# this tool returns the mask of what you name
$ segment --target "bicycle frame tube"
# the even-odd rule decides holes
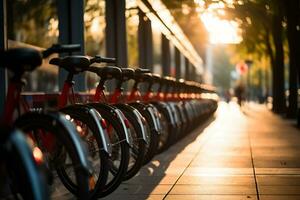
[[[117,103],[118,99],[121,94],[121,89],[115,91],[110,100],[110,102],[108,102],[104,91],[105,87],[104,86],[105,80],[100,80],[100,81],[96,89],[95,96],[94,94],[93,101],[96,103],[100,102],[109,103]],[[123,114],[119,109],[115,109],[113,110],[119,120],[120,121],[125,133],[126,141],[129,145],[130,146],[134,145],[132,140],[131,135],[129,135],[127,128],[129,127],[126,125],[125,120],[127,120]],[[110,132],[111,128],[109,125],[108,130],[108,135]]]
[[[134,102],[139,100],[144,101],[144,99],[140,92],[139,93],[138,86],[139,82],[136,81],[132,89],[130,94],[127,99],[128,102]],[[147,104],[146,109],[150,115],[154,124],[154,128],[157,132],[158,134],[160,133],[159,130],[160,129],[159,126],[160,126],[158,122],[156,121],[159,121],[155,118],[154,109],[148,104]],[[151,86],[150,88],[150,93],[151,91]],[[147,103],[149,102],[145,102]],[[149,87],[148,88],[149,90]]]
[[[133,102],[132,101],[136,100],[137,96],[137,92],[138,92],[137,88],[133,88],[130,93],[131,94],[127,97],[127,101],[129,102]]]
[[[114,91],[113,95],[112,95],[110,100],[109,103],[114,103],[112,104],[118,103],[118,100],[122,93],[122,89],[120,88],[116,88]]]
[[[22,82],[11,82],[8,87],[8,91],[5,103],[5,108],[2,121],[5,124],[9,124],[10,126],[13,122],[13,115],[15,110],[19,104],[20,100],[20,96],[22,87]]]
[[[64,82],[63,89],[60,96],[59,95],[59,100],[58,105],[59,109],[61,109],[63,108],[67,105],[69,98],[71,103],[73,106],[75,103],[75,95],[73,87],[74,83],[73,81],[67,80]],[[103,147],[106,153],[107,152],[110,156],[111,154],[111,148],[110,143],[108,139],[106,134],[104,132],[101,124],[99,120],[103,118],[93,109],[88,107],[88,111],[90,115],[94,118],[98,128],[100,132],[100,136],[103,143]],[[70,93],[71,90],[71,95]]]
[[[72,92],[70,100],[73,105],[75,102],[75,95],[73,89],[73,85],[75,84],[71,81],[65,81],[63,87],[62,91],[59,97],[58,107],[59,109],[65,107],[67,105],[69,97],[70,97],[70,93],[69,95],[70,90],[72,90]]]
[[[94,102],[98,102],[102,101],[103,102],[107,102],[107,101],[104,91],[105,87],[101,84],[98,84],[97,88],[96,89],[95,96],[94,94],[93,100]]]
[[[143,101],[146,102],[150,102],[148,101],[152,98],[150,97],[153,97],[153,93],[151,89],[153,84],[151,83],[149,83],[146,93],[142,96]]]

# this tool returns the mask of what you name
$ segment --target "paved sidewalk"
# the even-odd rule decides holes
[[[156,156],[153,162],[144,167],[136,177],[122,184],[115,192],[105,199],[123,200],[128,199],[132,200],[137,199],[180,199],[184,200],[195,199],[249,200],[254,199],[268,200],[287,199],[300,199],[300,133],[299,129],[294,128],[291,122],[284,120],[268,111],[265,106],[253,104],[241,111],[237,105],[233,103],[228,104],[220,103],[215,119],[211,120],[180,142],[162,154]]]

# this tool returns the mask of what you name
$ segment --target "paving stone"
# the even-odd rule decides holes
[[[253,169],[251,168],[222,168],[214,167],[216,168],[210,167],[207,168],[203,167],[190,167],[186,169],[186,171],[182,174],[185,175],[195,176],[208,175],[212,176],[229,175],[253,175]]]
[[[259,194],[264,195],[262,194],[275,195],[300,195],[300,186],[298,185],[294,186],[296,185],[289,186],[283,185],[274,185],[270,186],[260,185],[258,186],[259,190]]]
[[[257,175],[300,175],[300,168],[255,168],[255,171]]]
[[[249,156],[240,156],[234,155],[224,156],[221,155],[217,156],[204,156],[202,157],[200,156],[194,159],[190,166],[193,167],[199,166],[204,167],[213,167],[236,168],[252,168],[252,164],[251,157]]]
[[[194,185],[239,185],[255,185],[255,183],[254,176],[240,176],[236,175],[238,176],[181,176],[177,182],[176,184],[179,185],[179,184]]]
[[[132,184],[134,185],[143,184],[147,185],[146,184],[154,185],[155,184],[159,185],[166,184],[174,184],[177,180],[179,178],[179,174],[178,176],[173,176],[169,175],[165,176],[140,176],[138,175],[125,182],[127,184]]]
[[[257,200],[257,197],[254,195],[169,195],[164,199],[169,200]]]
[[[167,194],[170,189],[171,189],[172,185],[168,185],[164,184],[165,185],[161,185],[153,184],[155,185],[147,184],[143,184],[135,185],[129,184],[123,183],[125,184],[120,185],[118,189],[115,192],[114,190],[114,194],[119,194],[132,195],[136,194],[137,195],[160,195]]]
[[[260,200],[300,200],[300,195],[260,195]]]
[[[161,200],[163,199],[165,195],[128,195],[124,194],[120,195],[116,194],[113,194],[107,197],[103,198],[100,199],[107,200],[118,200],[116,199],[123,200],[143,200],[141,199],[150,200]]]
[[[263,186],[267,186],[280,185],[285,186],[283,185],[290,186],[300,186],[300,175],[259,175],[256,177],[258,185]]]
[[[250,186],[252,185],[247,186],[243,186],[237,185],[233,186],[223,185],[175,185],[172,189],[170,193],[171,194],[204,194],[208,195],[215,194],[230,195],[228,194],[235,195],[243,195],[250,194],[254,195],[256,194],[256,190],[255,186]]]
[[[299,155],[297,156],[258,156],[253,158],[254,163],[255,167],[260,168],[282,168],[280,167],[287,168],[300,168],[300,162]]]

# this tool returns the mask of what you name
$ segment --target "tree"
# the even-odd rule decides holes
[[[290,93],[289,98],[288,117],[295,117],[297,113],[297,104],[298,96],[297,92],[298,88],[297,85],[299,84],[300,76],[300,57],[299,59],[300,51],[300,33],[296,26],[300,26],[299,19],[300,1],[298,0],[287,0],[285,4],[284,3],[285,12],[287,23],[287,36],[289,47],[289,62],[290,60],[289,67],[289,89]],[[300,118],[299,109],[298,112],[298,124],[300,127]],[[298,81],[297,83],[297,79],[298,77]]]
[[[267,0],[246,0],[240,1],[232,1],[232,3],[228,4],[225,10],[227,11],[227,18],[235,20],[239,22],[243,33],[243,42],[240,44],[245,46],[251,54],[255,54],[260,53],[268,55],[272,69],[272,77],[273,111],[277,113],[284,113],[286,110],[284,86],[284,62],[283,39],[283,28],[282,24],[283,20],[283,14],[280,8],[282,7],[282,1],[278,0],[269,1]]]

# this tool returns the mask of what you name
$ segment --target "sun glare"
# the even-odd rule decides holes
[[[208,8],[204,8],[203,0],[196,0],[195,2],[199,5],[199,9],[200,19],[201,19],[209,34],[210,42],[214,44],[236,44],[241,42],[242,40],[241,33],[240,35],[241,30],[239,28],[238,23],[234,21],[230,21],[222,19],[219,18],[220,15],[225,15],[225,11],[221,8],[225,8],[223,3],[219,3],[211,4]]]
[[[240,43],[242,40],[241,35],[240,37],[238,25],[237,23],[232,21],[222,20],[210,13],[203,13],[201,16],[201,20],[202,20],[206,28],[209,33],[210,42],[214,44],[218,44],[222,43],[225,44]]]

